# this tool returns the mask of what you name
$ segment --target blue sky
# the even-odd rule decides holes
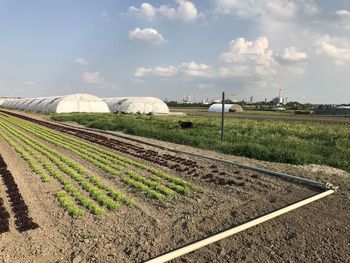
[[[91,93],[101,97],[118,96],[154,96],[170,100],[179,100],[185,95],[190,95],[197,100],[219,97],[222,90],[238,99],[247,99],[251,96],[256,100],[270,99],[276,96],[280,87],[288,100],[318,103],[350,103],[350,0],[321,1],[305,0],[258,0],[250,1],[228,0],[200,0],[146,1],[84,0],[38,1],[0,0],[0,96],[14,96],[31,97],[70,94],[80,92]]]

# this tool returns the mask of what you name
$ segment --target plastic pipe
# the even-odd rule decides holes
[[[289,212],[293,210],[308,204],[332,194],[336,191],[334,190],[328,190],[326,191],[290,205],[278,210],[245,223],[214,235],[193,243],[172,251],[164,254],[144,262],[147,263],[159,263],[166,262],[184,255],[194,251],[218,241],[233,235],[257,225],[272,219]]]

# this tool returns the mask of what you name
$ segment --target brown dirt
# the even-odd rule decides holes
[[[116,181],[110,181],[112,185],[128,194],[139,204],[137,208],[124,206],[115,212],[109,212],[99,218],[88,213],[82,219],[72,219],[58,204],[54,195],[59,189],[58,184],[41,182],[39,176],[30,171],[25,162],[4,142],[0,139],[0,152],[13,175],[33,219],[40,227],[35,230],[19,233],[15,228],[13,217],[11,211],[10,232],[0,235],[0,262],[139,262],[241,223],[255,217],[315,194],[315,190],[310,189],[261,174],[183,155],[177,157],[195,161],[199,167],[199,175],[195,176],[159,165],[146,160],[142,162],[164,169],[169,173],[190,181],[201,189],[193,192],[187,196],[176,195],[165,202],[154,201]],[[298,166],[265,162],[200,150],[190,147],[141,138],[143,140],[239,162],[306,177],[330,182],[341,187],[336,194],[289,213],[175,260],[176,262],[346,262],[350,256],[350,229],[348,225],[350,218],[349,174],[341,170],[316,165]],[[212,180],[211,176],[203,178],[210,173],[217,177],[216,169],[226,174],[221,176],[236,183],[221,185],[218,180]],[[102,177],[103,173],[77,157],[67,153],[71,157]],[[10,211],[3,184],[0,182],[0,196],[4,201],[4,206]],[[159,149],[134,143],[149,150],[157,151],[158,155],[173,154]],[[140,160],[137,156],[125,154],[129,158]]]

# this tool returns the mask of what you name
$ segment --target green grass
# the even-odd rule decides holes
[[[341,124],[330,124],[302,123],[272,120],[240,120],[231,118],[225,120],[225,137],[223,142],[220,141],[220,119],[200,116],[189,116],[185,117],[175,116],[118,115],[114,114],[93,114],[76,113],[72,114],[52,114],[51,119],[59,121],[73,121],[91,128],[95,128],[104,130],[121,131],[130,134],[198,147],[204,149],[213,150],[229,154],[243,156],[262,160],[295,164],[306,164],[310,163],[323,164],[350,171],[350,126]],[[193,121],[194,129],[181,129],[177,123],[180,119]]]

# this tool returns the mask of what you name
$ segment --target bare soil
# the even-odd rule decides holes
[[[108,212],[100,217],[88,214],[79,219],[73,219],[60,207],[54,195],[59,189],[59,185],[54,183],[43,183],[38,175],[34,174],[16,152],[0,139],[0,152],[16,182],[34,222],[38,224],[40,228],[23,232],[17,232],[14,218],[4,184],[0,181],[0,197],[3,201],[3,206],[10,214],[10,231],[0,235],[0,262],[141,262],[170,250],[218,232],[315,194],[320,191],[278,179],[267,175],[188,156],[174,153],[107,135],[101,134],[109,144],[104,146],[130,158],[163,169],[169,173],[189,181],[198,187],[186,196],[178,195],[163,202],[152,200],[117,181],[110,181],[110,184],[131,196],[138,205],[134,207],[122,206],[118,211]],[[337,193],[253,228],[184,256],[173,262],[347,262],[350,257],[350,205],[350,176],[347,172],[329,167],[312,165],[298,166],[265,162],[200,150],[195,148],[137,137],[139,139],[167,146],[261,167],[318,180],[327,181],[340,186]],[[70,157],[103,177],[103,172],[68,152],[64,152]]]

